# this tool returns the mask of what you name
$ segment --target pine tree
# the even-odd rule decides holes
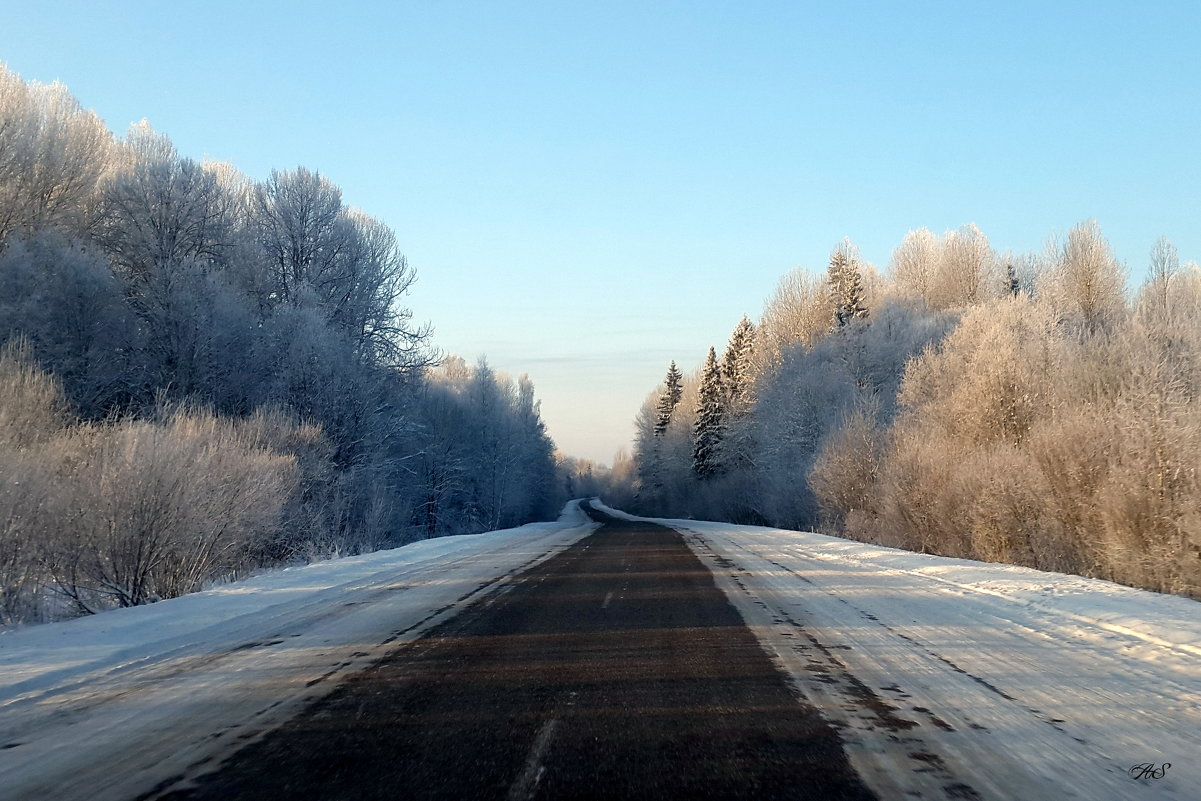
[[[857,262],[848,256],[843,246],[832,251],[828,272],[828,279],[833,307],[834,328],[843,328],[853,319],[866,317],[868,312],[863,303],[864,292],[862,279]]]
[[[654,427],[654,433],[656,437],[662,437],[666,431],[672,415],[682,396],[682,374],[672,360],[664,382],[665,388],[656,407],[657,415]]]
[[[715,350],[711,346],[700,378],[699,395],[694,433],[693,468],[695,473],[702,478],[717,474],[720,469],[720,447],[724,431],[725,399],[721,368],[716,358]]]
[[[751,359],[754,343],[755,327],[745,315],[732,333],[722,363],[723,379],[728,402],[727,407],[731,414],[738,414],[745,410],[749,404],[751,394],[752,368]]]

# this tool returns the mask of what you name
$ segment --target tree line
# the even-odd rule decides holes
[[[820,530],[894,547],[1105,578],[1150,589],[1201,597],[1201,271],[1181,258],[1166,238],[1156,242],[1142,286],[1129,293],[1126,273],[1094,221],[1080,224],[1038,254],[999,253],[973,224],[939,236],[924,229],[907,234],[883,273],[863,261],[849,240],[834,248],[824,275],[797,269],[783,278],[757,324],[742,319],[721,358],[711,347],[699,373],[685,377],[674,363],[638,413],[635,454],[614,471],[628,476],[630,501],[641,512]]]
[[[0,64],[0,624],[34,620],[175,596],[266,564],[393,546],[418,538],[492,530],[552,515],[562,502],[562,483],[531,382],[434,353],[429,332],[401,302],[416,277],[391,228],[345,202],[340,189],[324,175],[300,166],[254,181],[227,164],[196,161],[179,154],[169,139],[142,121],[118,139],[61,85],[29,84]]]

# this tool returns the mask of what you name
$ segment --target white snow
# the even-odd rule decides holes
[[[1137,590],[1108,582],[1011,566],[924,555],[810,533],[696,521],[655,519],[682,532],[764,644],[802,692],[840,730],[853,764],[883,798],[969,797],[955,783],[965,783],[983,799],[1201,799],[1201,605],[1192,600]],[[857,681],[890,706],[893,724],[861,702]],[[1132,779],[1128,770],[1139,763],[1172,764],[1161,778]]]
[[[172,600],[61,623],[0,631],[0,798],[127,799],[197,769],[278,724],[299,705],[329,691],[334,677],[365,667],[396,643],[413,639],[518,572],[559,552],[597,528],[573,501],[557,521],[484,534],[434,539],[387,551],[273,571],[248,580]]]

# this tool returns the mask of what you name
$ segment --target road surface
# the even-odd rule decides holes
[[[849,767],[836,734],[816,712],[803,704],[678,532],[652,524],[623,522],[592,511],[606,522],[601,529],[427,634],[346,680],[338,689],[188,788],[174,788],[157,797],[180,801],[247,799],[610,799],[614,798],[749,799],[874,799]]]

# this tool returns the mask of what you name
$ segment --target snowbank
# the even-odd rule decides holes
[[[1041,571],[1024,567],[923,554],[809,532],[681,519],[640,518],[593,501],[594,505],[612,515],[629,520],[647,520],[700,535],[715,534],[785,552],[803,552],[807,558],[823,560],[849,568],[910,574],[924,578],[954,595],[984,594],[1029,609],[1036,609],[1082,625],[1093,626],[1201,658],[1201,603],[1190,599],[1143,590],[1098,579]]]

